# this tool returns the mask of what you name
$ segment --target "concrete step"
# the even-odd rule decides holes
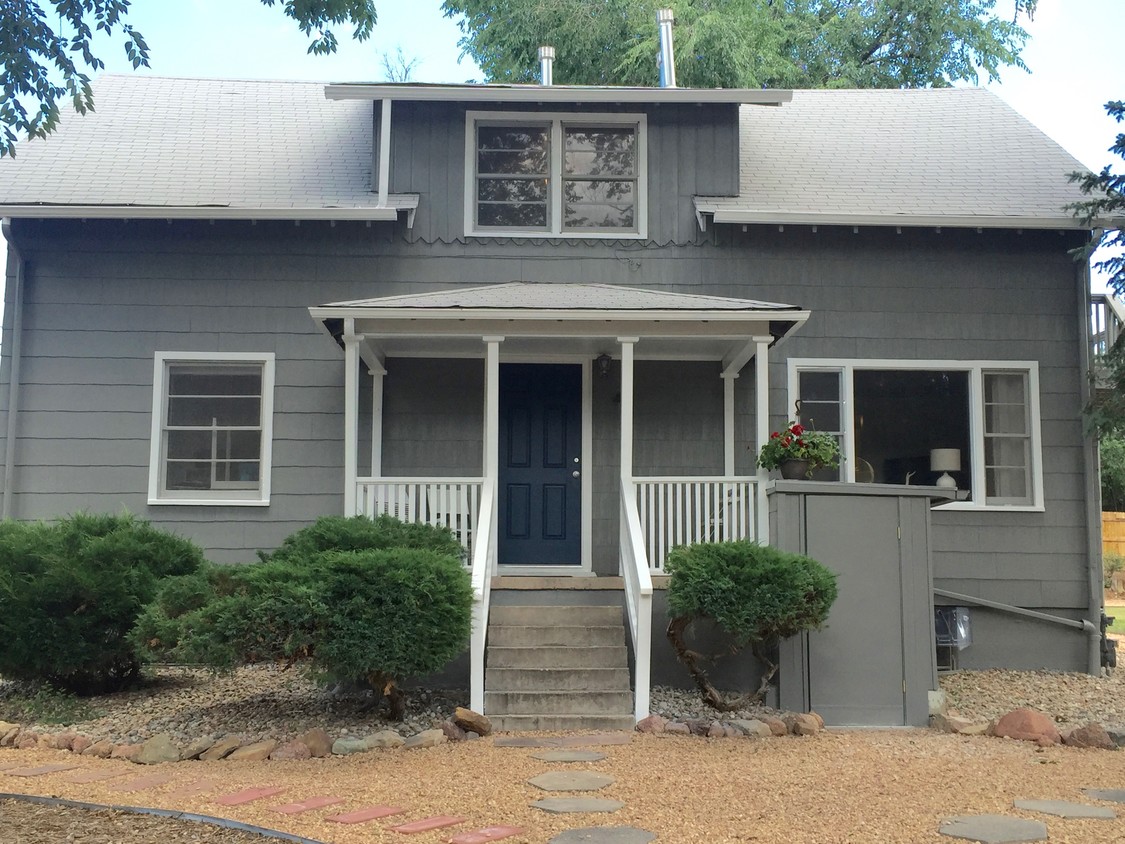
[[[626,645],[577,647],[561,646],[541,646],[533,647],[511,646],[497,646],[492,643],[490,633],[490,641],[487,651],[487,664],[489,669],[500,668],[556,669],[569,668],[581,669],[592,668],[621,668],[628,666]]]
[[[510,626],[489,624],[488,641],[490,645],[506,647],[570,646],[572,647],[625,645],[624,625],[620,622],[615,625],[601,626]]]
[[[486,670],[485,689],[516,691],[630,691],[630,675],[627,668],[496,668],[491,666]]]
[[[560,691],[542,692],[520,691],[485,691],[485,712],[507,715],[530,714],[553,715],[600,715],[629,713],[633,706],[633,693],[626,691]]]
[[[529,731],[579,731],[590,732],[624,730],[633,730],[636,722],[631,714],[613,715],[550,715],[546,714],[502,715],[488,714],[494,730],[502,732]]]
[[[490,625],[505,626],[608,626],[621,625],[623,621],[622,609],[618,606],[498,606],[494,605],[490,608],[489,617]]]

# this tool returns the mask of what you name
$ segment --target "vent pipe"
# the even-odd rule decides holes
[[[672,28],[674,20],[674,15],[672,9],[659,9],[657,14],[660,48],[657,59],[657,63],[659,71],[660,87],[665,88],[673,88],[677,87],[676,83]]]
[[[555,50],[553,46],[539,46],[538,53],[540,64],[541,85],[545,86],[549,86],[553,85],[553,63],[555,56]]]

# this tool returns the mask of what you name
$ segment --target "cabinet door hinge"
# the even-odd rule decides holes
[[[904,695],[906,694],[907,686],[905,679],[902,682],[902,691]]]
[[[902,532],[901,527],[900,525],[897,530],[897,539],[901,541],[902,536]]]

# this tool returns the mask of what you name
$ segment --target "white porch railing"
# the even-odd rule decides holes
[[[761,535],[756,521],[758,488],[757,477],[649,477],[633,478],[640,524],[649,567],[654,572],[662,572],[667,554],[674,546],[703,542],[748,539],[755,540]]]
[[[493,539],[493,525],[495,518],[496,485],[494,479],[486,479],[481,490],[481,505],[477,522],[477,541],[471,557],[471,580],[473,597],[471,638],[470,643],[470,707],[477,712],[485,714],[485,661],[492,574],[495,569],[496,548]]]
[[[482,479],[462,477],[454,478],[371,478],[357,478],[356,515],[365,515],[374,518],[380,515],[390,515],[407,522],[422,522],[449,528],[465,548],[469,559],[473,559],[477,520],[480,512]]]
[[[1095,359],[1108,353],[1125,329],[1125,304],[1112,295],[1099,293],[1091,295],[1091,333],[1092,351]]]
[[[652,590],[650,567],[646,556],[640,519],[638,515],[636,498],[631,478],[621,477],[620,558],[629,623],[635,658],[634,685],[634,716],[638,721],[648,716],[650,703]]]

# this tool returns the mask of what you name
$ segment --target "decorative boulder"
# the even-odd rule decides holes
[[[977,721],[951,714],[935,714],[930,717],[931,726],[938,731],[970,736],[983,735],[989,730],[989,721]]]
[[[664,731],[668,721],[658,714],[653,713],[637,722],[636,727],[636,731],[643,733],[660,733]]]
[[[680,722],[672,721],[665,724],[664,732],[671,734],[690,735],[691,731],[687,724]]]
[[[181,756],[181,760],[194,760],[200,758],[202,754],[211,749],[215,744],[214,739],[208,735],[194,740],[187,745],[182,751]]]
[[[419,733],[405,740],[404,746],[408,749],[431,747],[447,742],[447,738],[441,729],[431,729]]]
[[[464,741],[467,737],[467,732],[458,725],[453,720],[447,720],[441,723],[441,730],[450,741]]]
[[[792,717],[791,730],[794,735],[803,736],[815,735],[821,730],[821,726],[817,716],[811,713],[799,713]]]
[[[228,761],[262,761],[268,759],[273,751],[277,748],[279,743],[275,740],[270,739],[251,744],[237,749],[232,752],[226,757]]]
[[[783,736],[788,734],[788,727],[782,719],[768,716],[762,719],[770,729],[773,736]]]
[[[207,750],[201,753],[199,758],[203,761],[216,761],[224,758],[241,746],[241,740],[234,736],[227,736],[217,742]]]
[[[1101,724],[1096,722],[1092,722],[1081,727],[1076,728],[1063,736],[1063,743],[1069,746],[1087,748],[1092,748],[1112,750],[1116,748],[1116,744]]]
[[[326,731],[321,728],[315,728],[306,732],[296,739],[302,743],[309,749],[311,757],[315,758],[326,757],[332,754],[332,740]]]
[[[89,737],[82,735],[76,735],[70,744],[70,749],[72,753],[79,754],[83,754],[88,748],[92,746],[93,742]]]
[[[1055,723],[1045,714],[1026,708],[1019,708],[1008,713],[1000,718],[993,729],[993,734],[998,737],[1004,737],[1037,743],[1043,746],[1059,744],[1061,737]]]
[[[490,720],[485,716],[470,709],[459,707],[455,710],[453,717],[453,721],[464,730],[476,732],[479,736],[488,736],[492,731],[492,725]]]
[[[97,758],[109,758],[115,749],[115,745],[111,741],[102,739],[96,742],[82,752],[82,755]]]
[[[158,764],[168,762],[176,762],[180,760],[180,750],[173,742],[171,736],[167,733],[161,733],[147,740],[143,743],[134,761],[140,764]]]
[[[311,758],[311,752],[309,746],[298,740],[293,740],[276,747],[269,755],[270,761],[290,761],[303,760]]]
[[[387,749],[401,747],[406,743],[400,734],[393,730],[388,729],[377,732],[368,736],[362,740],[365,744],[367,750],[376,749]],[[333,752],[336,752],[334,747]]]

